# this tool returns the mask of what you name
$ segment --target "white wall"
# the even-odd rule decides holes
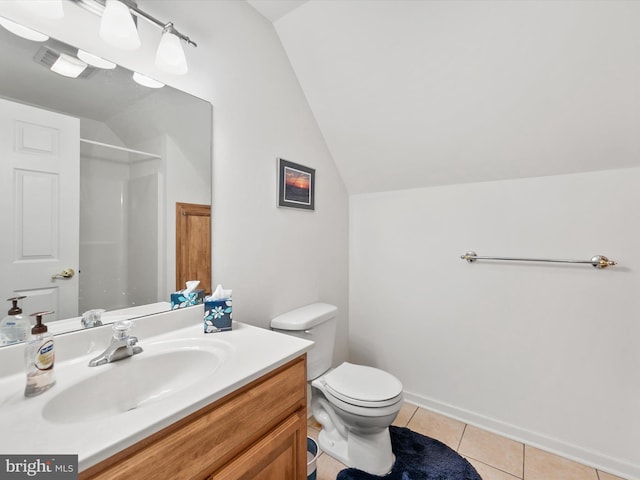
[[[350,270],[350,352],[354,361],[372,364],[394,373],[402,380],[408,399],[461,419],[631,478],[640,478],[640,415],[637,408],[640,395],[640,249],[640,168],[602,172],[356,195],[351,197]],[[588,265],[566,265],[481,262],[469,264],[459,257],[471,249],[482,255],[585,259],[600,253],[619,262],[618,266],[600,271]]]
[[[161,231],[159,224],[159,210],[165,211],[160,204],[161,197],[159,193],[162,174],[158,171],[144,175],[137,175],[133,173],[143,170],[140,165],[132,165],[130,169],[130,174],[127,186],[127,254],[127,280],[129,300],[129,306],[145,305],[167,298],[167,294],[158,297],[158,280],[162,275],[162,269],[165,262],[161,261],[159,251]],[[151,160],[146,163],[160,163]]]
[[[101,308],[110,310],[129,307],[129,294],[123,295],[128,290],[127,259],[129,252],[127,219],[128,215],[127,208],[130,202],[128,193],[129,171],[128,165],[82,155],[80,161],[80,216],[79,301],[77,308],[77,316],[92,308]]]
[[[143,45],[137,52],[114,51],[98,38],[98,18],[65,1],[66,18],[56,21],[35,18],[14,2],[1,2],[0,13],[46,32],[59,39],[84,48],[207,100],[214,105],[213,138],[213,281],[234,289],[234,319],[266,327],[271,317],[288,310],[314,301],[325,301],[338,305],[340,312],[336,360],[347,358],[348,261],[348,204],[346,191],[272,25],[245,2],[234,0],[203,1],[191,0],[141,1],[139,6],[163,21],[170,20],[198,43],[198,48],[186,50],[191,72],[182,78],[157,71],[153,65],[155,48],[161,32],[143,21],[139,23]],[[276,160],[278,156],[315,168],[317,172],[316,212],[276,208]]]
[[[91,155],[87,151],[96,152],[92,149],[81,148],[80,173],[80,232],[79,297],[77,315],[81,315],[92,308],[117,309],[130,306],[130,295],[123,293],[128,291],[127,258],[129,254],[127,239],[127,214],[125,204],[129,205],[128,184],[130,174],[128,165],[103,158],[104,150]],[[104,123],[92,119],[80,118],[80,137],[113,145],[123,145],[121,139]]]

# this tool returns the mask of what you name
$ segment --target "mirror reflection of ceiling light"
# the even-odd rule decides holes
[[[48,40],[50,37],[34,30],[0,16],[0,24],[6,29],[12,33],[26,39],[34,41],[42,42]]]
[[[56,73],[71,78],[76,78],[89,66],[84,62],[72,56],[62,53],[50,68],[50,69]]]
[[[172,23],[168,23],[165,27],[157,50],[155,63],[157,67],[169,73],[182,75],[188,73],[188,68],[184,51]]]
[[[140,47],[141,43],[137,29],[128,7],[119,0],[106,0],[105,7],[100,24],[99,34],[102,39],[109,44],[118,48],[126,50],[134,50]]]
[[[83,50],[79,49],[77,54],[78,58],[82,60],[88,64],[94,66],[98,68],[107,69],[112,69],[116,68],[116,64],[90,53]]]
[[[134,81],[139,84],[151,88],[160,88],[164,86],[164,84],[160,82],[141,74],[137,72],[133,72],[133,77]]]

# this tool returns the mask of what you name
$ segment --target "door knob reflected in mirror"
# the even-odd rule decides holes
[[[75,271],[71,268],[66,268],[60,273],[51,276],[52,280],[59,278],[67,279],[71,278],[75,275]]]

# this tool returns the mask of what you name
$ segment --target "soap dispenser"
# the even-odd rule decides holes
[[[24,296],[17,296],[6,300],[12,302],[12,307],[9,309],[8,314],[0,323],[0,345],[9,345],[19,343],[25,341],[28,334],[30,325],[29,321],[22,316],[22,309],[18,307],[18,301],[27,298]]]
[[[53,313],[52,310],[30,314],[36,318],[36,323],[31,330],[31,334],[28,339],[25,351],[27,382],[24,393],[26,397],[30,397],[38,395],[44,392],[50,388],[55,384],[54,365],[55,356],[53,335],[49,332],[47,326],[42,323],[42,316]]]

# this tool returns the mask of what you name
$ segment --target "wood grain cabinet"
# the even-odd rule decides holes
[[[79,480],[141,480],[162,479],[183,480],[192,479],[223,480],[246,479],[275,480],[306,480],[306,358],[305,354],[185,418],[80,473]]]

